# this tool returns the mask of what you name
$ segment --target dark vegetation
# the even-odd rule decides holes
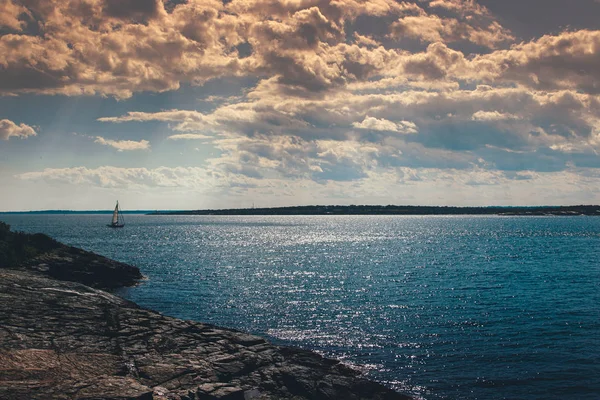
[[[96,288],[107,289],[112,289],[122,286],[133,286],[143,277],[138,268],[133,266],[109,259],[91,252],[62,244],[43,234],[29,234],[21,232],[12,232],[8,224],[0,222],[0,268],[24,270],[62,280],[80,282]]]
[[[269,208],[228,209],[208,210],[173,211],[157,211],[149,215],[521,215],[525,216],[546,215],[600,215],[600,206],[592,205],[562,206],[522,207],[465,207],[431,206],[364,205],[334,206],[315,205],[311,206],[281,207]]]
[[[28,234],[21,232],[12,232],[9,225],[0,221],[0,268],[6,268],[18,266],[40,255],[51,251],[62,246],[59,242],[43,234]]]

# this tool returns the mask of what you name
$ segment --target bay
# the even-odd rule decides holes
[[[274,342],[311,349],[360,368],[372,378],[421,399],[597,399],[600,388],[600,217],[400,216],[162,216],[126,215],[127,227],[117,230],[106,228],[107,215],[52,215],[4,214],[0,219],[25,232],[44,232],[60,241],[138,266],[148,279],[137,287],[120,290],[119,294],[142,305],[175,317],[197,320],[263,335]]]

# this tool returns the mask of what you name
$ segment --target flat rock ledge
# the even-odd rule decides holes
[[[0,269],[0,399],[7,399],[216,399],[410,399],[405,396],[364,378],[356,371],[334,360],[324,358],[314,352],[272,345],[259,337],[210,325],[167,317],[106,292],[76,282],[60,281],[36,271]]]

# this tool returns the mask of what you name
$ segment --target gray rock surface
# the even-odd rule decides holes
[[[45,260],[39,258],[26,270],[0,269],[0,399],[169,399],[403,399],[407,397],[361,377],[359,373],[334,360],[326,359],[313,352],[271,345],[259,337],[200,323],[167,317],[105,292],[76,282],[61,281],[42,275],[45,264],[61,265],[59,277],[69,272],[69,261],[59,254]],[[79,269],[84,282],[90,281],[100,287],[112,287],[103,279],[90,279],[89,268]]]

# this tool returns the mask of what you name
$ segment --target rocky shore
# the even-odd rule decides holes
[[[269,344],[263,338],[210,325],[167,317],[101,290],[134,283],[142,277],[138,269],[91,253],[56,243],[49,248],[15,267],[0,269],[0,399],[241,399],[410,399],[405,396],[362,377],[360,373],[334,360],[326,359],[313,352]]]

